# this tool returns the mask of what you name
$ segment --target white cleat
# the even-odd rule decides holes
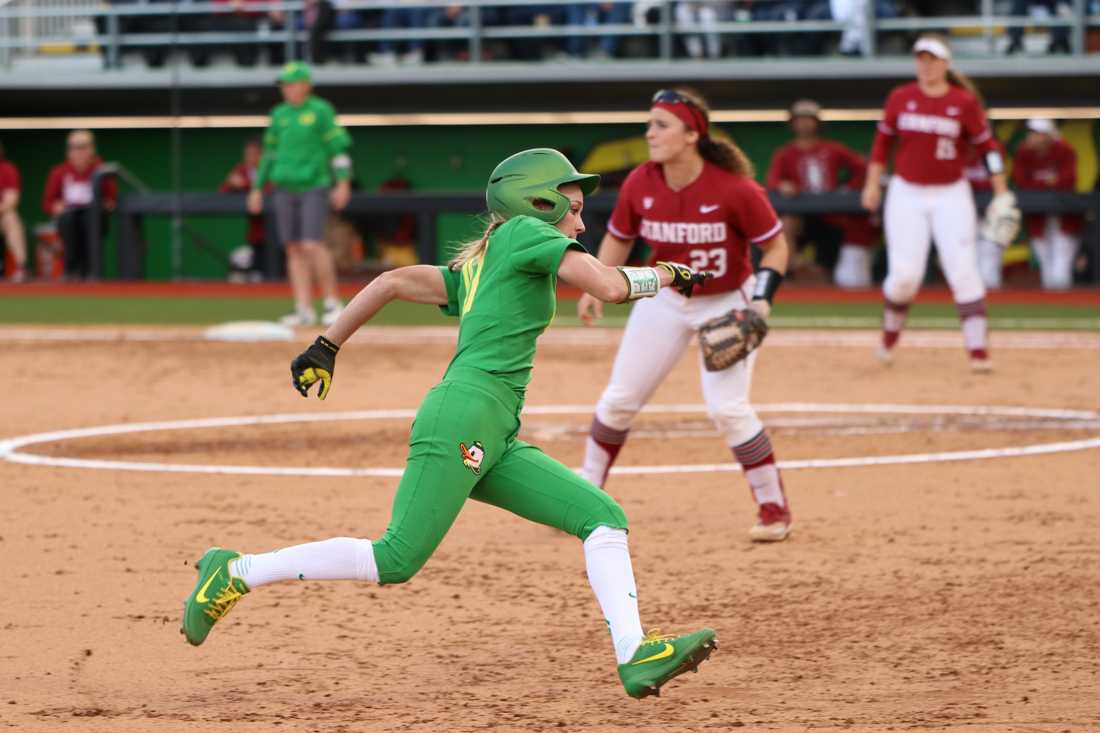
[[[784,540],[789,536],[792,527],[791,514],[787,506],[780,506],[774,503],[764,503],[759,508],[758,521],[749,531],[750,539],[755,542],[779,542]]]
[[[970,358],[970,368],[973,373],[984,374],[991,373],[993,370],[993,365],[992,360],[988,358]]]
[[[322,325],[327,326],[333,325],[343,311],[343,305],[339,303],[335,303],[325,307],[321,319]]]
[[[882,365],[891,366],[894,362],[894,350],[886,347],[880,343],[876,350],[876,356]]]
[[[316,315],[311,311],[296,311],[279,319],[279,324],[292,327],[308,327],[315,326],[317,322]]]

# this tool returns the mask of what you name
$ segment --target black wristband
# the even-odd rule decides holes
[[[315,344],[324,348],[330,351],[334,354],[338,353],[340,347],[322,335],[317,337]]]
[[[761,268],[756,274],[756,281],[752,300],[766,300],[770,305],[783,279],[783,275],[771,268]]]

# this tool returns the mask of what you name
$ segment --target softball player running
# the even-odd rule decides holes
[[[964,173],[969,145],[983,153],[995,197],[986,214],[995,219],[1015,210],[1015,199],[1007,187],[1001,154],[987,123],[981,100],[971,81],[951,66],[951,52],[942,38],[925,35],[914,44],[917,81],[896,87],[887,98],[883,118],[878,126],[862,197],[863,206],[874,213],[881,203],[881,184],[890,151],[896,144],[895,171],[889,185],[883,214],[888,254],[888,273],[883,285],[885,301],[883,328],[879,357],[890,364],[909,309],[924,277],[930,243],[934,238],[940,263],[957,304],[965,345],[974,371],[985,372],[993,368],[988,354],[986,292],[978,268],[976,252],[976,215],[972,194]]]
[[[609,381],[597,405],[587,445],[582,474],[602,487],[637,414],[682,355],[690,339],[706,321],[749,306],[766,319],[774,295],[787,268],[788,250],[781,224],[763,188],[754,181],[750,162],[736,145],[709,137],[709,113],[703,98],[684,90],[661,90],[654,96],[646,134],[651,159],[633,170],[625,180],[598,254],[600,261],[609,266],[625,263],[635,240],[640,237],[651,247],[654,258],[680,260],[712,275],[703,294],[690,300],[670,290],[635,306],[629,317]],[[711,418],[743,468],[760,511],[749,536],[756,541],[784,540],[791,530],[791,515],[768,435],[748,400],[755,354],[719,372],[700,369],[703,394]],[[579,316],[589,325],[602,316],[602,305],[596,297],[584,294],[578,304]],[[754,276],[750,259],[751,243],[763,249],[760,272]]]
[[[496,505],[523,517],[574,534],[583,541],[588,577],[611,632],[623,685],[632,698],[656,694],[666,681],[702,663],[716,646],[715,633],[708,628],[680,637],[642,635],[627,537],[627,520],[622,510],[608,495],[538,449],[516,439],[538,337],[554,317],[558,277],[604,300],[619,302],[653,296],[668,286],[688,297],[705,276],[670,262],[642,268],[606,268],[574,240],[582,231],[583,198],[598,186],[598,176],[580,174],[557,150],[535,149],[518,153],[499,164],[490,177],[486,195],[492,221],[483,238],[466,246],[448,267],[412,266],[385,273],[362,290],[327,331],[291,363],[293,385],[304,395],[319,381],[319,398],[328,396],[338,347],[392,299],[435,305],[460,319],[457,350],[443,379],[425,398],[413,423],[407,465],[396,494],[391,521],[381,540],[336,538],[254,555],[212,547],[198,563],[198,581],[185,603],[182,630],[190,644],[201,645],[213,626],[250,590],[276,581],[349,579],[388,584],[408,581],[431,556],[468,498]]]

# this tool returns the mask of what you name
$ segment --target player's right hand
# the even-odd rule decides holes
[[[698,272],[687,266],[680,263],[670,262],[656,262],[656,269],[663,270],[671,274],[671,281],[665,286],[674,288],[685,297],[691,297],[695,289],[703,287],[705,280],[712,276],[710,272]]]
[[[872,186],[868,185],[863,188],[861,196],[861,203],[863,208],[873,213],[878,212],[881,204],[882,195],[881,186]]]
[[[337,345],[323,336],[318,336],[315,342],[293,360],[291,364],[292,384],[303,397],[307,397],[310,388],[317,382],[321,383],[318,393],[318,398],[324,400],[327,396],[330,388],[335,365],[335,357],[339,349]]]
[[[603,317],[603,302],[594,296],[587,293],[582,293],[577,305],[577,311],[579,319],[587,326],[592,326],[597,324]]]
[[[249,214],[258,215],[263,211],[263,193],[259,190],[251,190],[248,195],[246,204]]]

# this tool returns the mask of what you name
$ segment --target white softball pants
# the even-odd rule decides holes
[[[1078,237],[1062,231],[1059,216],[1047,216],[1045,222],[1042,236],[1032,238],[1032,245],[1039,263],[1042,286],[1046,289],[1069,289],[1072,285],[1074,259],[1080,246]]]
[[[977,217],[970,185],[965,179],[947,185],[920,185],[911,183],[895,175],[890,179],[884,207],[884,222],[888,259],[888,273],[883,285],[884,295],[890,302],[907,305],[914,299],[924,278],[930,246],[935,241],[940,264],[957,303],[971,303],[984,298],[986,290],[979,272],[976,251],[976,233]]]
[[[662,289],[656,297],[637,301],[629,318],[613,367],[611,378],[596,407],[596,417],[601,423],[615,430],[629,430],[636,414],[650,399],[658,387],[679,360],[702,324],[735,308],[745,308],[755,280],[751,276],[738,291],[712,296],[698,295],[688,299],[669,289]],[[755,353],[726,370],[711,372],[705,369],[700,355],[698,359],[703,396],[711,419],[730,447],[742,444],[759,433],[764,427],[749,402],[752,371],[756,357]]]

